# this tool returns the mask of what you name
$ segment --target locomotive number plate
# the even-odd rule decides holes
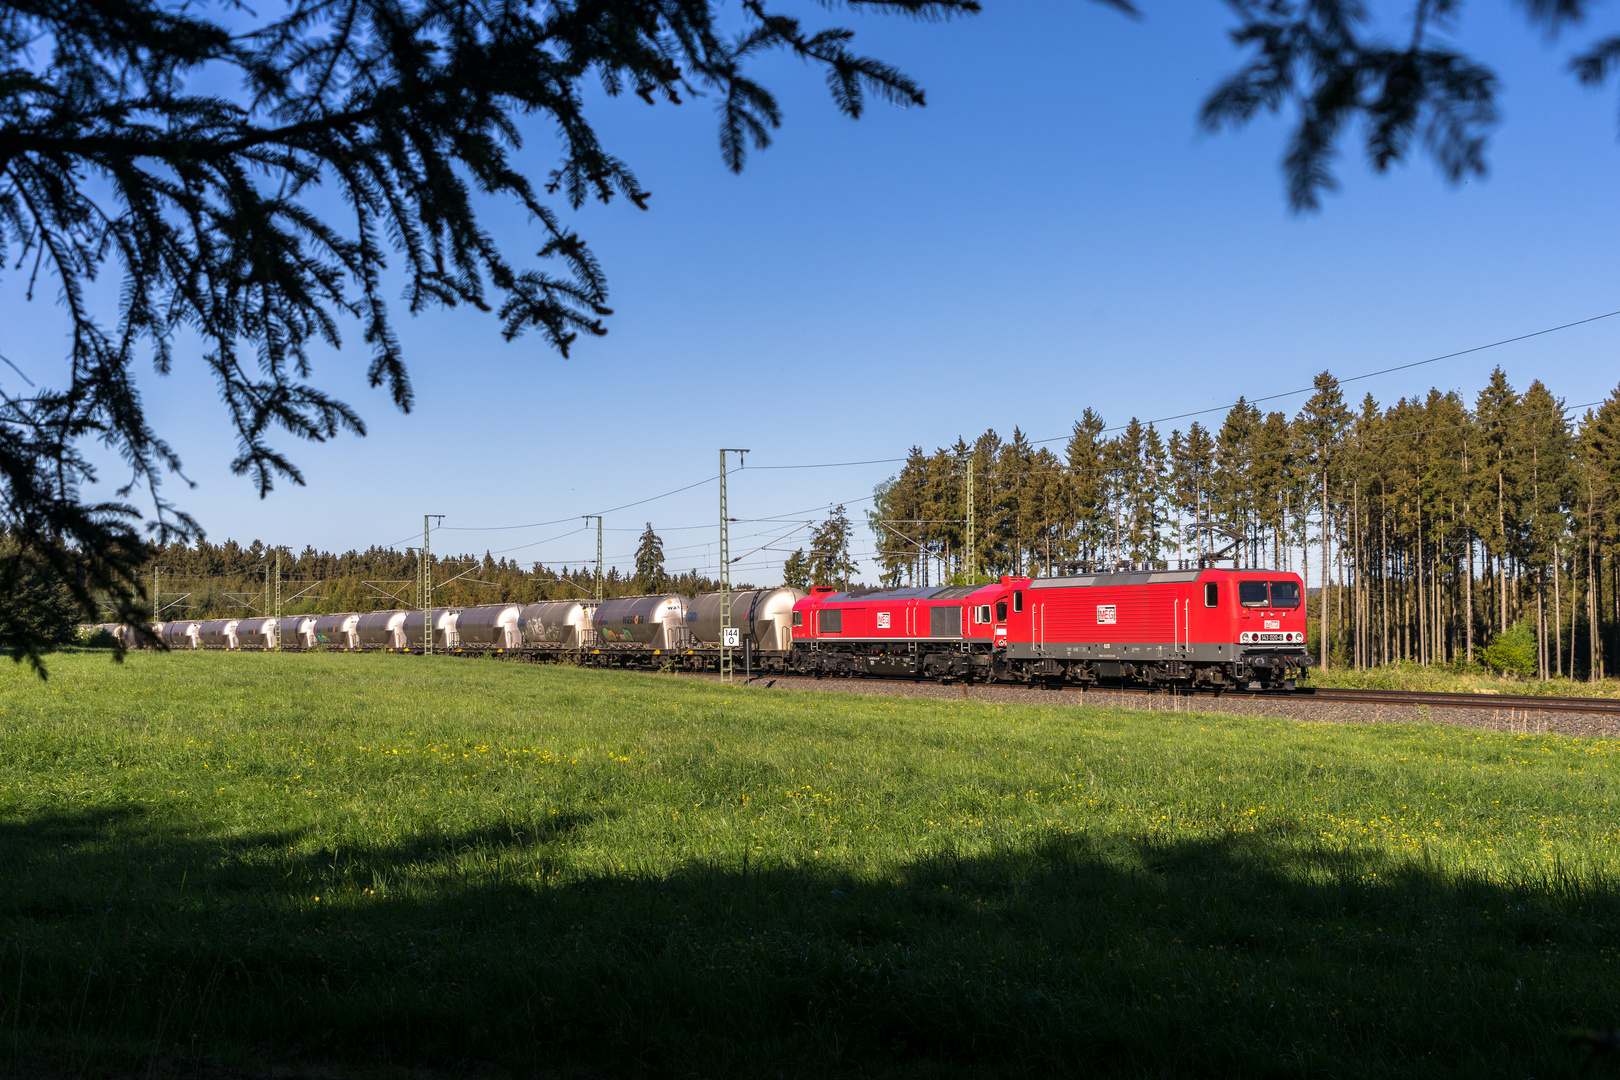
[[[1240,635],[1242,643],[1286,643],[1292,641],[1294,636],[1290,633],[1262,632],[1245,632]]]
[[[1109,604],[1107,605],[1098,605],[1096,609],[1096,620],[1099,625],[1114,624],[1117,622],[1117,610],[1116,605]]]
[[[876,615],[876,627],[880,629],[891,628],[891,613],[887,612],[878,612]]]

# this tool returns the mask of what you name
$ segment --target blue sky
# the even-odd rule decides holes
[[[983,16],[937,26],[805,7],[807,21],[853,25],[859,48],[895,62],[928,88],[926,109],[876,106],[859,122],[838,115],[814,72],[783,58],[760,67],[787,112],[775,144],[735,177],[721,166],[711,104],[648,107],[635,98],[594,102],[602,134],[653,194],[647,213],[620,202],[573,215],[610,274],[612,332],[560,359],[536,337],[505,344],[492,317],[468,310],[399,318],[420,405],[406,417],[363,383],[364,347],[321,356],[316,379],[362,409],[370,436],[291,448],[309,482],[263,499],[226,469],[235,443],[196,356],[142,385],[157,424],[181,453],[196,489],[169,488],[211,536],[333,549],[417,541],[423,512],[446,514],[435,548],[575,565],[595,555],[594,535],[566,524],[483,532],[480,528],[575,518],[697,483],[716,473],[718,446],[749,446],[754,467],[888,459],[985,430],[1061,439],[1088,405],[1114,424],[1165,417],[1307,386],[1323,368],[1345,378],[1617,310],[1616,94],[1581,90],[1561,67],[1579,39],[1545,42],[1504,2],[1471,5],[1455,36],[1502,75],[1504,123],[1490,145],[1491,176],[1451,188],[1421,156],[1385,177],[1372,176],[1350,142],[1341,164],[1342,189],[1314,216],[1288,213],[1278,166],[1286,127],[1268,119],[1236,134],[1200,135],[1196,111],[1213,84],[1238,64],[1221,4],[1150,5],[1139,22],[1094,5],[990,1]],[[1520,389],[1537,377],[1572,404],[1600,400],[1620,381],[1620,318],[1352,384],[1386,403],[1436,386],[1472,397],[1498,363]],[[730,481],[734,517],[814,517],[841,501],[857,512],[894,464],[741,472]],[[671,570],[714,569],[714,484],[608,514],[608,558],[625,566],[647,521],[665,537]],[[0,286],[0,352],[37,377],[59,370],[64,338],[48,294],[25,306],[13,273]],[[516,254],[539,244],[520,216],[494,208],[496,230]],[[548,132],[535,128],[523,156],[538,175],[552,160]],[[739,576],[769,582],[781,556],[751,556]],[[750,523],[738,526],[738,552],[776,535]],[[1296,411],[1303,394],[1268,406]]]

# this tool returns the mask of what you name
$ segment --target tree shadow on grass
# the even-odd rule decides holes
[[[564,854],[598,819],[585,815],[313,852],[288,832],[222,837],[191,834],[130,812],[46,816],[0,825],[0,1017],[9,1022],[13,1070],[48,1062],[84,1073],[156,1059],[240,1063],[288,1053],[329,1063],[498,1061],[521,1071],[580,1068],[620,1073],[721,1075],[1078,1073],[1372,1076],[1403,1075],[1544,1076],[1574,1069],[1558,1040],[1565,1028],[1614,1026],[1620,894],[1611,881],[1551,867],[1539,878],[1507,884],[1310,844],[1284,829],[1206,839],[1043,835],[984,854],[939,853],[860,876],[831,865],[698,865],[656,874]]]

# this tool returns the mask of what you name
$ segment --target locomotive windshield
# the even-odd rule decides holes
[[[1240,581],[1238,585],[1240,603],[1246,607],[1298,608],[1300,602],[1299,587],[1295,581]]]
[[[1274,581],[1270,583],[1271,597],[1271,606],[1279,608],[1297,608],[1300,603],[1300,592],[1298,583],[1291,581]]]
[[[1242,606],[1249,607],[1268,607],[1268,592],[1267,583],[1263,581],[1240,581],[1238,585],[1239,601]]]

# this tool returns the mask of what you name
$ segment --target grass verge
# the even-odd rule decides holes
[[[1545,680],[1512,678],[1495,674],[1482,667],[1463,664],[1424,666],[1411,661],[1397,661],[1378,667],[1358,670],[1347,666],[1332,668],[1325,672],[1318,668],[1311,669],[1307,681],[1312,686],[1414,691],[1574,697],[1620,697],[1620,679],[1585,681],[1562,676]]]
[[[1574,1071],[1564,1031],[1617,1024],[1616,742],[1404,726],[1314,725],[1261,719],[727,689],[692,680],[477,661],[370,655],[136,654],[120,668],[93,654],[54,657],[46,684],[17,668],[0,676],[0,1042],[13,1074],[308,1060],[342,1072],[390,1062],[450,1071],[476,1061],[514,1069],[686,1075],[971,1075],[1014,1072],[1517,1077]]]

